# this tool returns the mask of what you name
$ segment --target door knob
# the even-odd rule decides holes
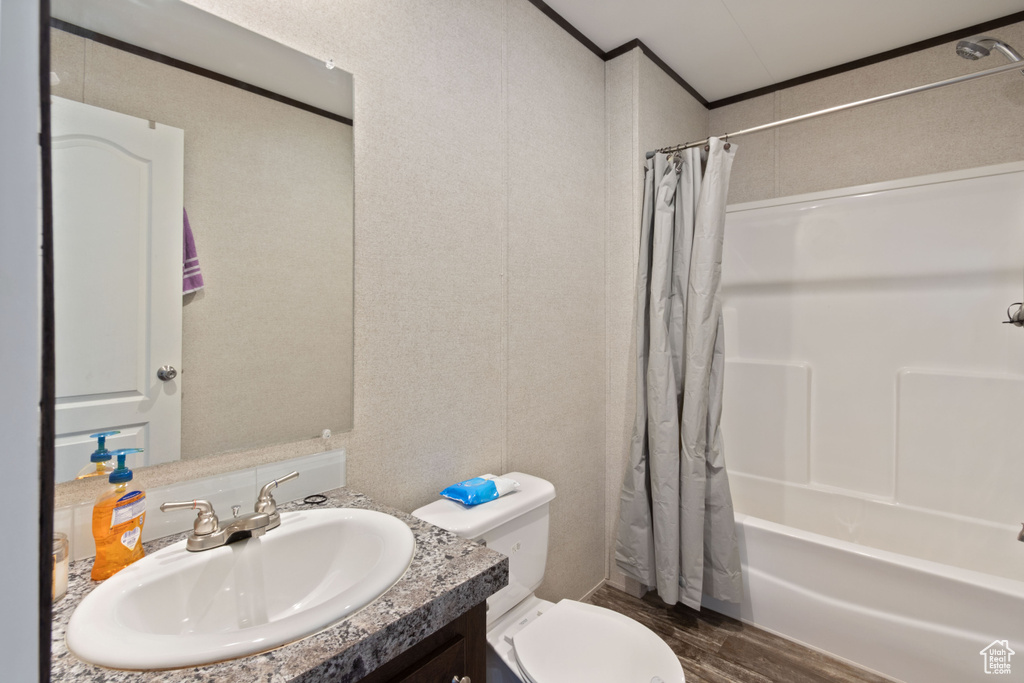
[[[163,381],[168,381],[173,379],[176,377],[177,373],[176,369],[172,366],[166,365],[161,367],[160,367],[157,373],[158,378]]]
[[[452,683],[471,683],[469,676],[460,678],[456,676],[452,678]]]

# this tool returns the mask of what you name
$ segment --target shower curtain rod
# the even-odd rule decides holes
[[[829,114],[847,110],[866,105],[885,101],[942,87],[1015,70],[1020,70],[1024,73],[1019,62],[1014,62],[1005,65],[974,73],[928,84],[825,109],[738,131],[720,137],[725,140],[745,135],[772,129]],[[658,149],[646,153],[646,158],[650,159],[657,153],[669,153],[702,146],[708,143],[709,138],[696,141]]]

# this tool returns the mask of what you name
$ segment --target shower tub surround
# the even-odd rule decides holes
[[[94,666],[76,658],[66,647],[64,633],[73,610],[97,584],[90,581],[91,559],[80,560],[71,564],[67,596],[53,607],[51,675],[53,683],[125,683],[139,681],[159,681],[163,683],[193,683],[203,681],[250,683],[295,681],[305,683],[357,681],[477,605],[508,583],[508,561],[505,556],[463,539],[347,489],[341,488],[325,492],[328,499],[323,505],[307,505],[299,501],[279,506],[282,511],[331,507],[348,507],[380,511],[396,517],[411,527],[417,543],[412,563],[403,577],[381,597],[344,620],[312,636],[265,653],[201,667],[160,671],[120,671]],[[148,554],[185,538],[183,533],[146,543]]]
[[[704,597],[703,606],[905,683],[963,683],[986,680],[982,650],[994,642],[1008,639],[1013,650],[1023,653],[1024,583],[846,542],[742,514],[736,514],[745,597],[739,606]],[[1024,665],[1014,661],[1012,675],[1001,675],[998,680],[1024,682]]]
[[[734,206],[727,215],[722,291],[727,338],[723,430],[739,535],[745,594],[740,607],[704,600],[709,607],[907,683],[957,683],[986,679],[984,650],[999,640],[1024,653],[1024,544],[1016,540],[1024,510],[1019,488],[1024,472],[1016,426],[1024,399],[1024,329],[1002,323],[1008,304],[1021,301],[1024,284],[1024,164],[1017,163]],[[1022,658],[999,680],[1024,681]]]

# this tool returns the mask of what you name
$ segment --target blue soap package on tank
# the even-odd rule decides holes
[[[486,474],[463,481],[448,487],[441,491],[440,495],[468,506],[472,506],[488,502],[508,493],[515,491],[520,488],[520,484],[513,479]]]

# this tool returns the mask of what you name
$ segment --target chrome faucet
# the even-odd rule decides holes
[[[276,502],[271,492],[281,483],[286,482],[299,476],[297,470],[272,481],[264,485],[260,491],[254,509],[255,513],[264,513],[270,516],[270,521],[267,527],[267,531],[273,529],[280,525],[280,515],[277,509]]]
[[[280,516],[272,492],[279,484],[299,476],[298,472],[293,471],[285,476],[270,482],[262,487],[253,512],[237,516],[238,505],[232,507],[236,515],[230,522],[222,526],[210,501],[196,500],[185,502],[168,502],[161,505],[160,509],[165,512],[183,509],[192,509],[198,512],[192,531],[187,535],[186,546],[187,550],[196,552],[210,549],[248,538],[261,536],[267,531],[275,528],[280,525]]]

